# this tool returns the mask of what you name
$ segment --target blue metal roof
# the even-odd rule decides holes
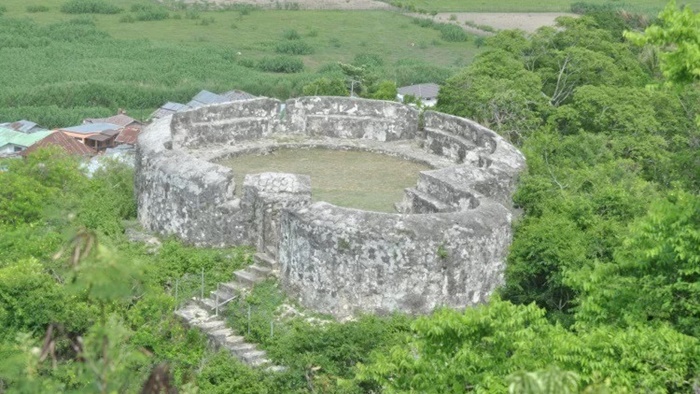
[[[106,130],[118,130],[122,128],[121,126],[109,123],[92,123],[78,126],[71,127],[65,128],[61,128],[61,130],[76,133],[82,133],[86,134],[93,133],[99,133]]]
[[[189,108],[187,105],[173,102],[168,102],[161,106],[161,109],[175,112],[187,109]]]

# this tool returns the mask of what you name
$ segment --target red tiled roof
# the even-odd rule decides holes
[[[122,130],[120,134],[117,137],[115,141],[116,143],[133,145],[136,143],[138,135],[140,134],[141,129],[129,127]]]
[[[56,131],[31,146],[21,154],[25,156],[40,148],[50,146],[58,146],[64,150],[67,154],[75,155],[92,156],[97,154],[96,151],[71,137],[60,131]]]

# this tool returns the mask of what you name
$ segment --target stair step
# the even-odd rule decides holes
[[[256,360],[258,362],[262,359],[266,359],[266,352],[262,350],[252,350],[238,355],[242,358],[249,364],[254,364]]]
[[[241,285],[251,287],[256,284],[262,282],[264,278],[261,278],[252,273],[242,270],[234,271],[234,275]]]
[[[220,284],[220,290],[223,290],[232,296],[236,295],[240,295],[243,292],[248,290],[248,289],[237,282],[226,282]]]
[[[472,209],[478,206],[480,194],[474,188],[473,180],[468,179],[475,174],[458,174],[450,172],[446,172],[444,170],[438,170],[424,171],[420,172],[417,184],[414,189],[432,196],[442,196],[440,200],[457,208],[464,209]]]
[[[217,300],[217,295],[218,293],[218,297],[219,309],[223,308],[221,304],[225,302],[230,300],[233,297],[238,295],[236,294],[232,294],[222,289],[212,291],[209,298],[215,303]]]
[[[259,277],[266,278],[271,276],[272,274],[272,269],[265,267],[259,266],[255,264],[252,265],[247,267],[246,270],[247,271],[252,273]]]
[[[270,269],[273,270],[277,269],[278,265],[276,261],[268,255],[264,253],[255,253],[254,255],[254,259],[255,265],[262,267],[265,267]]]
[[[198,305],[208,312],[213,312],[215,308],[215,302],[209,298],[197,298],[196,301]]]
[[[252,351],[256,351],[257,349],[255,345],[250,343],[245,342],[241,342],[241,343],[230,344],[226,344],[226,346],[229,350],[237,355],[242,355],[248,353]]]
[[[221,342],[225,341],[225,340],[228,336],[232,335],[232,333],[231,329],[227,328],[223,328],[221,329],[215,330],[208,333],[209,336],[214,339]]]
[[[262,358],[257,358],[252,360],[248,362],[248,364],[255,367],[259,367],[265,365],[270,364],[271,362],[268,358],[264,357],[260,357]]]
[[[225,337],[225,344],[228,345],[232,345],[240,343],[245,342],[245,340],[243,336],[232,335]]]
[[[196,324],[197,327],[206,332],[209,333],[222,329],[226,327],[225,322],[221,320],[212,320],[210,321],[202,322],[198,324]]]
[[[426,213],[451,212],[456,210],[455,208],[424,192],[412,188],[408,188],[404,190],[410,202],[411,208],[411,212],[419,214]]]

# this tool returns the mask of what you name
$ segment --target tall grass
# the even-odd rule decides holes
[[[71,14],[116,14],[122,12],[123,9],[115,5],[103,0],[69,0],[60,7],[61,12]]]
[[[167,101],[188,102],[201,88],[219,92],[234,89],[242,89],[253,94],[284,99],[302,94],[302,87],[323,76],[342,77],[336,65],[338,60],[350,62],[358,51],[350,46],[344,59],[330,53],[328,48],[322,47],[303,60],[291,55],[275,55],[275,42],[271,41],[267,47],[258,46],[256,52],[242,48],[242,55],[237,49],[212,41],[189,45],[161,40],[116,40],[96,26],[104,17],[81,16],[68,21],[50,24],[39,24],[27,19],[3,18],[0,28],[0,70],[0,122],[26,118],[38,121],[48,127],[77,125],[82,117],[103,117],[123,107],[133,114],[147,114]],[[400,86],[420,82],[441,82],[456,70],[450,67],[440,67],[418,59],[397,62],[386,57],[381,48],[363,48],[356,60],[371,65],[378,78],[395,80]],[[302,40],[284,40],[290,42],[322,42],[328,39],[320,36],[316,41],[306,37]],[[311,71],[308,62],[315,62],[317,72]],[[168,25],[171,21],[161,21],[152,25]],[[283,31],[276,31],[271,36],[279,38]],[[144,22],[142,26],[152,29],[150,22]]]

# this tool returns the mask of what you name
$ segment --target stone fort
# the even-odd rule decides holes
[[[261,98],[199,108],[157,120],[142,133],[137,144],[136,187],[139,220],[146,229],[178,238],[192,245],[218,247],[245,245],[255,246],[259,260],[267,262],[267,268],[258,268],[260,275],[272,271],[287,294],[305,307],[343,319],[360,312],[384,314],[397,311],[415,314],[428,313],[440,306],[459,308],[484,302],[496,287],[502,283],[505,260],[512,235],[512,196],[518,175],[525,167],[524,155],[496,133],[468,119],[427,111],[421,113],[413,107],[394,102],[342,97],[302,97],[284,101]],[[297,174],[267,173],[247,175],[242,185],[236,185],[233,169],[217,164],[219,160],[246,154],[258,154],[287,149],[318,148],[367,151],[427,164],[432,170],[420,171],[415,187],[407,188],[394,213],[371,212],[312,201],[309,176]]]

